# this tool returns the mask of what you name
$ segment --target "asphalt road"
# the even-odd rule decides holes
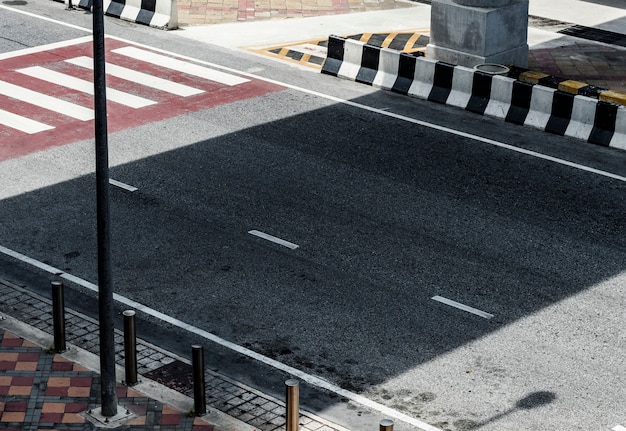
[[[111,187],[114,287],[118,293],[216,335],[444,429],[608,430],[626,422],[623,313],[626,284],[626,183],[617,179],[387,115],[392,113],[440,125],[622,176],[626,175],[626,154],[389,93],[268,60],[197,43],[160,31],[106,19],[109,34],[353,102],[349,104],[287,86],[269,94],[192,112],[111,134],[111,177],[138,188],[134,193]],[[97,277],[92,141],[86,140],[1,162],[0,245],[95,283]],[[85,36],[85,31],[0,9],[0,53]],[[268,392],[279,392],[282,374],[216,347],[208,364]],[[83,12],[65,12],[60,4],[33,0],[20,9],[88,28],[89,16]],[[344,401],[317,396],[302,403],[350,427],[365,429],[359,418],[337,407]],[[11,259],[0,257],[0,277],[31,281],[34,289],[45,289],[46,277]],[[165,346],[182,352],[194,337],[169,326],[156,324],[145,333]],[[438,295],[493,315],[488,319],[431,299]],[[69,296],[74,306],[96,312],[77,286]],[[299,246],[292,249],[248,233],[256,229]]]

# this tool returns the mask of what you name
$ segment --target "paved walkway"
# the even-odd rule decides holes
[[[557,47],[544,48],[538,47],[530,50],[529,59],[529,69],[543,72],[549,75],[564,77],[572,80],[585,82],[589,84],[623,93],[626,93],[626,49],[608,46],[600,44],[593,44],[583,41],[570,45],[564,45]]]
[[[183,26],[178,33],[183,36],[227,47],[258,47],[267,42],[276,46],[280,42],[297,42],[327,37],[331,34],[343,35],[412,30],[417,29],[428,37],[430,22],[430,0],[214,0],[200,6],[196,4],[179,12],[179,22],[208,23],[212,24]],[[621,93],[615,103],[626,104],[626,11],[613,6],[576,0],[530,0],[529,33],[529,69],[549,75],[582,82]]]
[[[100,375],[58,354],[53,353],[0,327],[0,427],[8,431],[17,431],[42,429],[87,430],[106,425],[97,416],[92,414],[100,405]],[[174,430],[209,431],[218,430],[215,425],[164,404],[126,386],[118,385],[116,391],[119,405],[123,408],[117,413],[125,418],[119,422],[118,430]]]
[[[51,301],[5,280],[0,280],[0,429],[15,431],[49,429],[68,431],[93,429],[104,424],[88,412],[101,406],[98,350],[98,323],[93,319],[66,307],[66,342],[68,351],[62,354],[54,354],[50,347],[54,345]],[[203,431],[281,431],[285,429],[286,411],[284,402],[233,380],[209,369],[205,370],[207,414],[199,418],[190,415],[194,406],[191,362],[138,338],[137,343],[137,367],[140,383],[130,388],[120,383],[117,387],[118,403],[132,415],[117,422],[120,430]],[[348,431],[342,427],[306,411],[300,411],[300,431]],[[124,339],[122,331],[115,331],[115,344],[118,382],[124,379]]]
[[[206,24],[212,24],[228,22],[241,22],[274,19],[284,19],[301,18],[317,16],[342,14],[409,7],[411,4],[405,1],[385,0],[218,0],[203,2],[196,2],[192,0],[178,0],[178,16],[179,22],[185,25]]]

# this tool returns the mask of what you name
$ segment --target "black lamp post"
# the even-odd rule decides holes
[[[104,13],[102,0],[94,0],[92,13],[93,17],[93,34],[95,113],[96,184],[97,202],[98,279],[99,311],[101,389],[102,406],[101,412],[104,417],[111,417],[117,414],[114,336],[113,309],[113,296],[111,276],[110,222],[109,199],[109,179],[107,125],[106,87],[104,33]]]

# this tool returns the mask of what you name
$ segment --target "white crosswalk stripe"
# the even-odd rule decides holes
[[[119,54],[138,60],[150,63],[155,65],[216,82],[231,86],[238,85],[249,81],[248,79],[194,64],[163,55],[130,46],[125,47],[112,50],[112,52]]]
[[[199,89],[138,71],[107,62],[105,66],[106,73],[112,76],[122,79],[134,82],[152,88],[183,97],[187,97],[199,94],[204,93],[204,90]],[[86,56],[82,56],[65,60],[68,63],[92,70],[93,70],[93,59]]]
[[[94,86],[93,82],[85,80],[39,66],[27,67],[16,71],[29,76],[91,95],[94,95]],[[148,99],[107,87],[106,92],[107,100],[136,109],[156,104],[157,102]]]
[[[19,130],[25,133],[32,134],[47,130],[54,129],[54,127],[28,118],[16,114],[0,109],[0,124]]]
[[[3,81],[0,81],[0,94],[52,111],[83,121],[87,121],[94,118],[94,110],[54,97]]]

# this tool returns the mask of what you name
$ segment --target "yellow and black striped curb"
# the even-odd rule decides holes
[[[571,80],[566,78],[551,75],[541,72],[533,71],[521,68],[511,67],[510,77],[514,77],[520,81],[533,85],[538,84],[561,91],[566,93],[594,98],[604,102],[626,106],[626,93],[624,93],[599,87],[580,81]]]
[[[532,85],[538,84],[571,94],[589,97],[609,103],[626,106],[626,93],[620,92],[599,87],[582,82],[517,67],[510,66],[511,70],[508,76]],[[355,40],[379,48],[389,48],[400,52],[417,56],[424,56],[429,39],[429,29],[414,29],[401,31],[370,33],[363,33],[341,36],[345,39]],[[247,48],[251,51],[293,63],[321,70],[327,55],[328,38],[324,38],[261,48]]]
[[[276,58],[281,60],[314,68],[320,69],[326,57],[326,52],[329,39],[325,38],[301,42],[293,43],[259,49],[251,49],[251,51],[264,55]]]
[[[321,69],[322,65],[326,58],[326,52],[328,44],[328,38],[323,38],[268,47],[260,48],[247,48],[250,50],[257,53],[304,66]],[[393,49],[402,52],[419,56],[424,55],[429,40],[428,29],[416,29],[390,32],[372,33],[362,33],[345,36],[346,38],[355,40],[379,47]]]
[[[414,54],[417,53],[424,53],[429,42],[429,29],[418,29],[399,32],[381,33],[363,33],[354,35],[346,36],[347,39],[354,39],[377,47],[393,49],[401,52]]]

